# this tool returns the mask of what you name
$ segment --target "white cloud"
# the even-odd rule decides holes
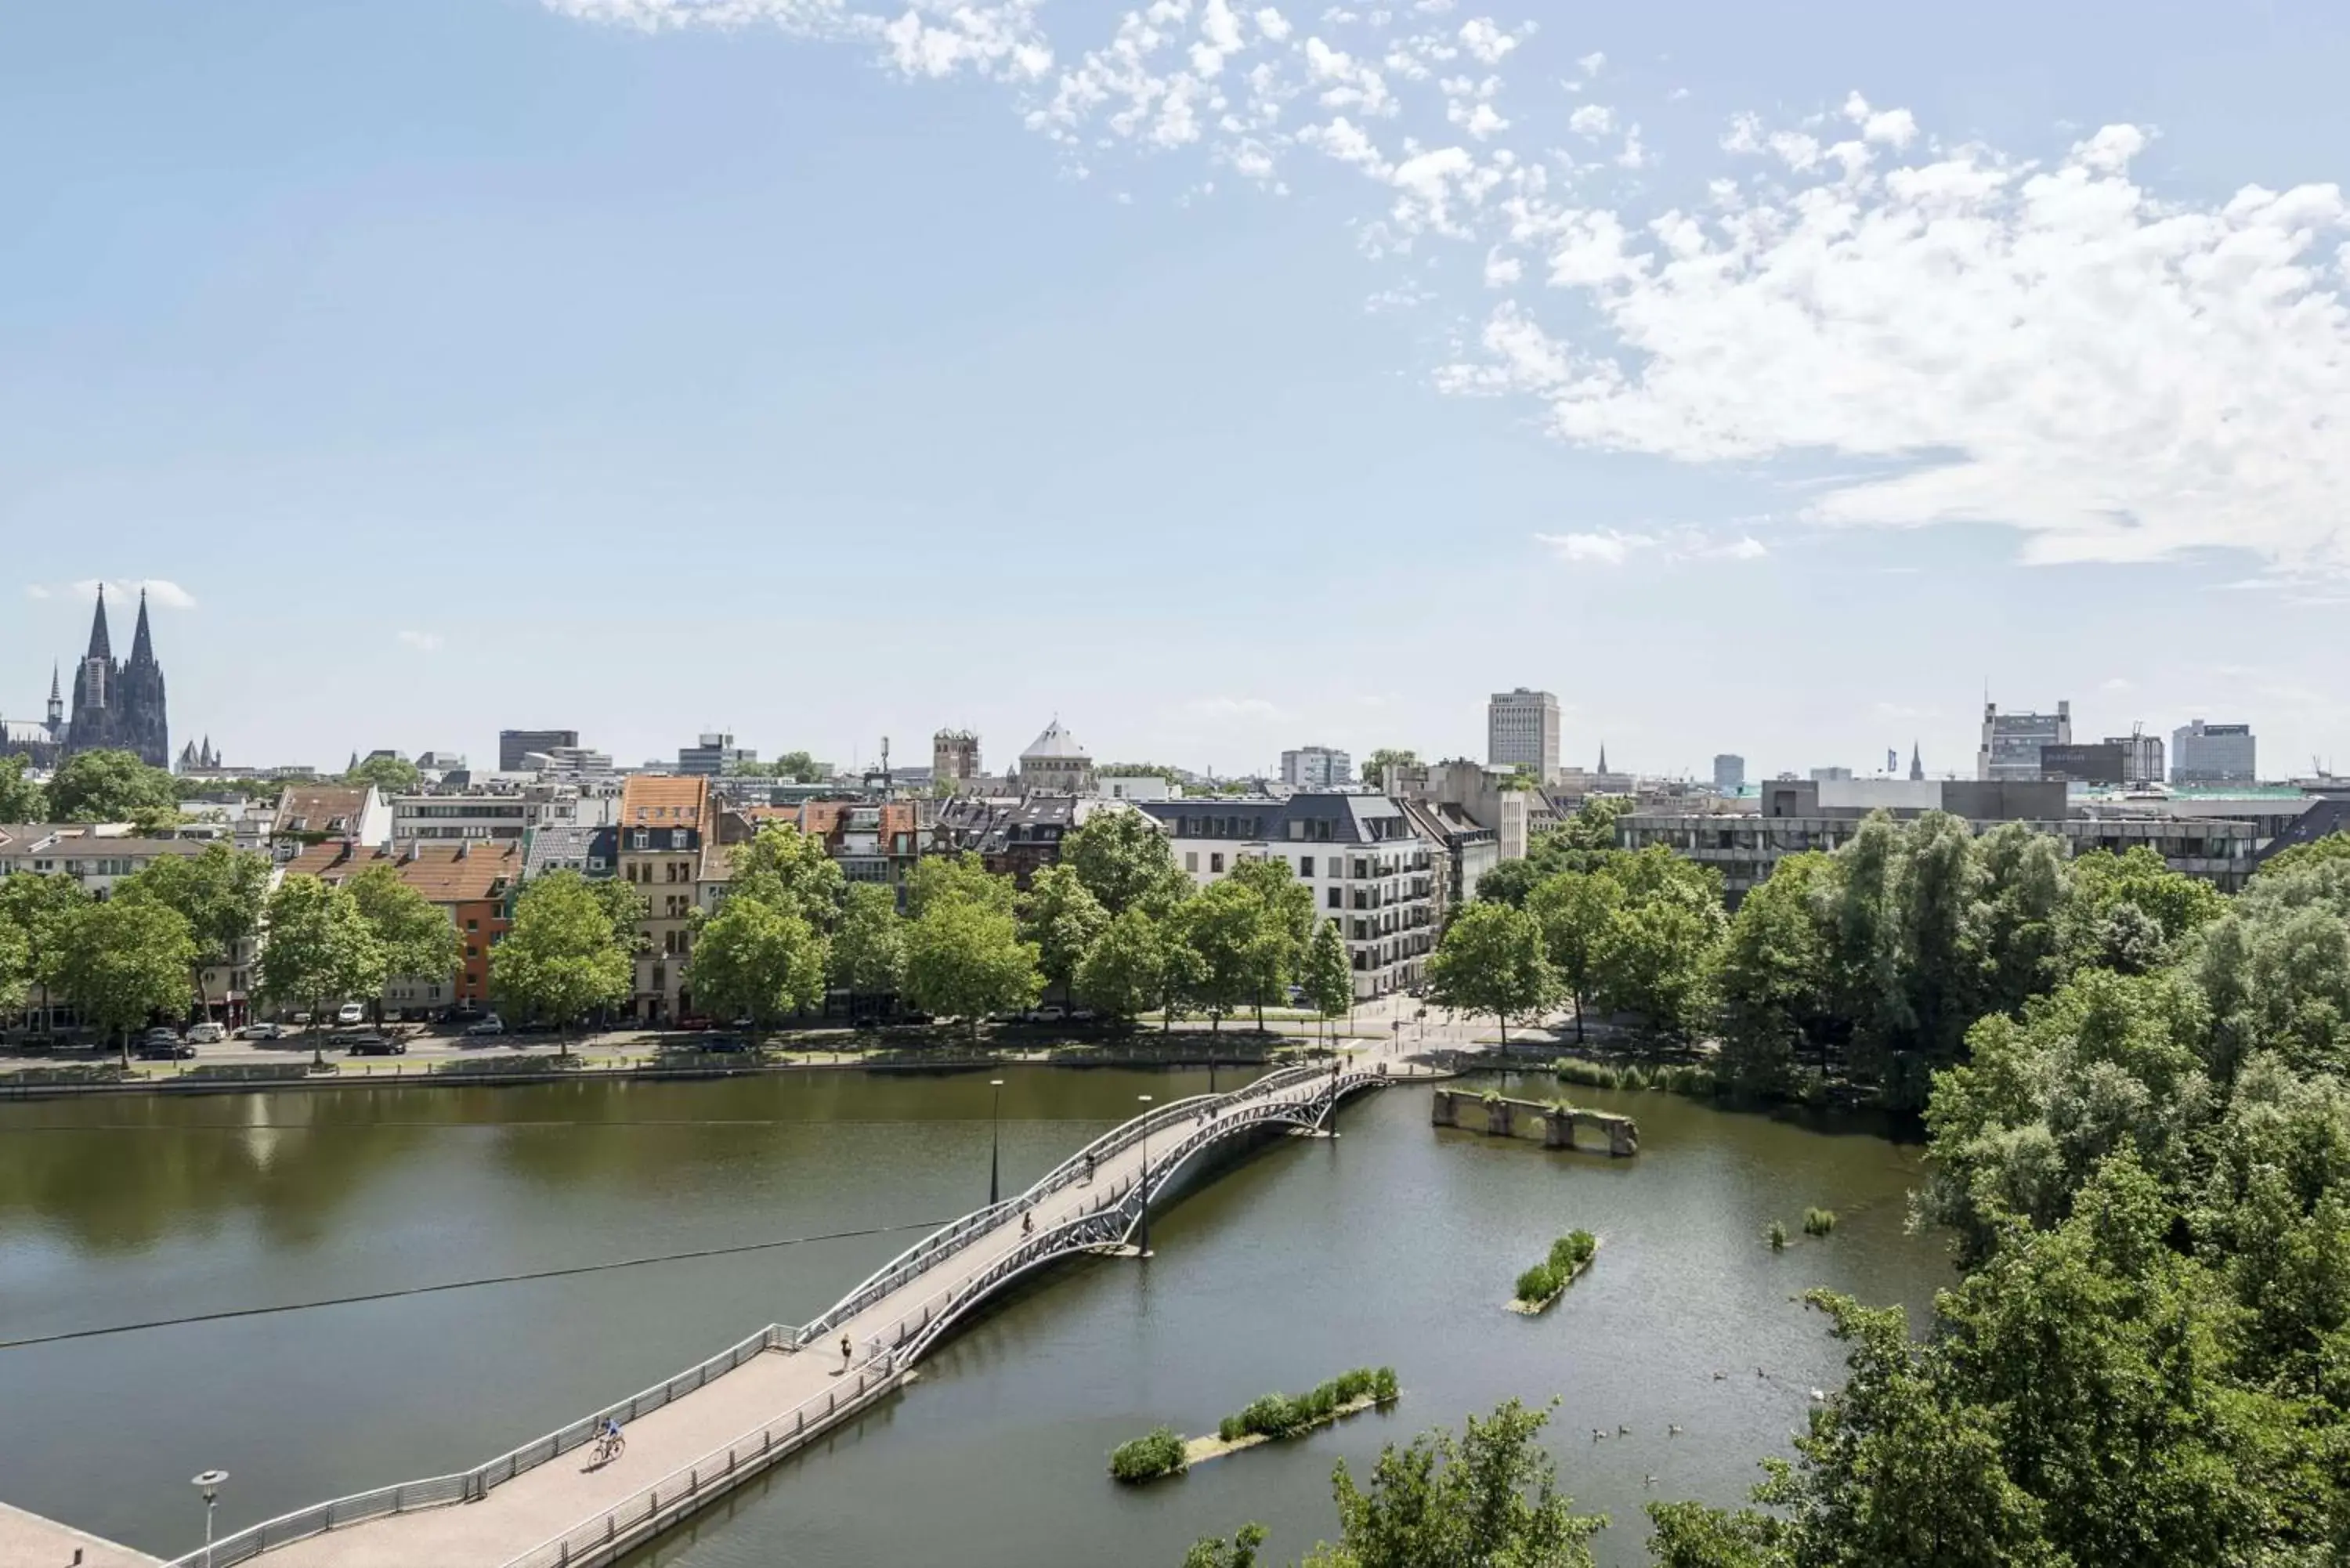
[[[1533,537],[1565,563],[1621,566],[1637,555],[1654,553],[1657,558],[1669,564],[1696,561],[1752,561],[1768,556],[1768,546],[1749,534],[1724,540],[1694,526],[1679,526],[1658,530],[1622,530],[1611,528],[1559,535],[1538,533]]]
[[[1558,558],[1573,564],[1622,565],[1634,552],[1653,547],[1657,542],[1651,535],[1611,530],[1555,535],[1537,533],[1534,539],[1550,547]]]
[[[26,585],[24,591],[26,597],[36,600],[47,599],[50,596],[49,589],[40,585]]]
[[[102,581],[108,598],[118,605],[134,604],[143,592],[152,607],[174,609],[193,609],[197,603],[195,597],[178,584],[166,579],[110,579]],[[80,579],[69,585],[68,591],[84,602],[96,599],[101,579]],[[27,596],[38,598],[50,597],[48,589],[36,586],[27,588]]]
[[[2113,692],[2124,692],[2135,690],[2135,683],[2127,678],[2116,676],[2106,680],[2101,683],[2099,690]]]
[[[2128,162],[2147,142],[2135,127],[2106,127],[2045,165],[1971,145],[1946,149],[1862,100],[1845,107],[1875,132],[1833,146],[1746,118],[1731,122],[1726,150],[1775,152],[1793,181],[1752,185],[1718,213],[1643,213],[1545,199],[1513,216],[1548,249],[1547,296],[1517,295],[1489,313],[1479,354],[1440,379],[1458,391],[1512,390],[1544,402],[1553,431],[1574,444],[1702,463],[1830,456],[1879,463],[1877,472],[1819,489],[1805,515],[1824,524],[1906,527],[1978,520],[2020,529],[2029,562],[2148,561],[2223,545],[2249,550],[2281,569],[2333,576],[2350,572],[2350,541],[2337,502],[2350,483],[2350,313],[2342,297],[2350,207],[2336,185],[2245,189],[2216,205],[2158,198],[2132,181]]]
[[[1587,104],[1577,108],[1568,118],[1568,126],[1571,130],[1588,139],[1596,140],[1612,132],[1615,127],[1614,110],[1611,107],[1594,104]]]
[[[403,646],[421,652],[431,653],[438,650],[443,646],[443,638],[438,633],[411,629],[400,629],[396,632],[396,639]]]
[[[1742,160],[1690,210],[1661,206],[1640,192],[1654,155],[1621,106],[1600,132],[1596,104],[1502,115],[1499,75],[1533,27],[1480,16],[1453,26],[1439,5],[1333,7],[1302,28],[1279,10],[1232,0],[1139,0],[1133,8],[1069,12],[1092,39],[1057,49],[1044,31],[1044,0],[541,0],[557,15],[646,30],[764,26],[868,48],[904,78],[976,77],[998,82],[1077,172],[1120,150],[1185,151],[1267,192],[1282,192],[1291,153],[1307,149],[1367,177],[1383,209],[1355,224],[1365,254],[1388,261],[1438,238],[1470,244],[1489,265],[1443,275],[1501,291],[1474,344],[1436,379],[1448,390],[1531,399],[1565,441],[1696,464],[1841,460],[1872,471],[1813,491],[1806,516],[1821,524],[1893,527],[1985,521],[2019,530],[2027,561],[2145,561],[2231,546],[2301,580],[2350,576],[2350,538],[2335,503],[2350,486],[2349,208],[2338,185],[2249,186],[2221,202],[2154,194],[2132,177],[2151,133],[2128,124],[2103,127],[2052,158],[1937,139],[1906,109],[1876,106],[1858,91],[1787,123],[1733,118],[1721,145]],[[1583,161],[1555,151],[1563,131],[1618,138],[1612,156]],[[1606,60],[1583,56],[1575,87],[1602,78]],[[1495,70],[1461,90],[1472,62]]]

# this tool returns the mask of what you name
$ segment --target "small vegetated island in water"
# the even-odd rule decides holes
[[[1518,1278],[1510,1309],[1525,1315],[1534,1315],[1547,1309],[1593,1262],[1599,1243],[1597,1238],[1587,1231],[1576,1230],[1554,1241],[1546,1260],[1524,1271]]]
[[[1113,1450],[1109,1463],[1110,1474],[1118,1481],[1139,1484],[1186,1470],[1190,1465],[1280,1438],[1295,1437],[1362,1410],[1391,1405],[1400,1395],[1392,1368],[1354,1368],[1299,1397],[1274,1392],[1259,1397],[1236,1413],[1223,1418],[1215,1436],[1186,1439],[1165,1425]]]

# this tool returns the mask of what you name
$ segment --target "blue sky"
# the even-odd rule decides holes
[[[210,732],[235,762],[329,761],[378,745],[490,753],[499,726],[569,725],[630,762],[722,726],[762,750],[925,759],[932,729],[967,724],[1002,763],[1057,712],[1096,753],[1242,769],[1303,742],[1475,753],[1488,691],[1527,683],[1560,693],[1570,760],[1701,772],[1725,748],[1759,771],[1870,763],[1918,739],[1930,770],[1970,767],[1978,703],[2073,704],[2083,731],[2249,718],[2272,774],[2350,759],[2350,542],[2337,504],[2350,480],[2350,331],[2340,307],[2350,14],[2324,5],[1886,7],[1286,6],[891,4],[843,0],[216,0],[16,9],[0,26],[0,508],[17,613],[0,619],[0,714],[36,717],[52,661],[80,648],[91,581],[152,582],[178,734]]]

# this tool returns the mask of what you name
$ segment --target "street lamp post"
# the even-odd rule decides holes
[[[1141,1136],[1142,1168],[1139,1180],[1140,1188],[1140,1221],[1139,1256],[1146,1258],[1150,1255],[1149,1226],[1149,1162],[1148,1146],[1148,1127],[1146,1123]],[[1153,1096],[1148,1094],[1138,1096],[1139,1102],[1146,1107],[1144,1114],[1147,1117]]]
[[[229,1479],[228,1472],[218,1469],[209,1469],[192,1478],[191,1483],[200,1490],[205,1505],[205,1536],[203,1560],[205,1568],[213,1568],[213,1521],[217,1494],[222,1485]]]
[[[991,1113],[991,1168],[989,1202],[991,1208],[1000,1201],[1000,1097],[1003,1081],[1000,1079],[990,1080],[993,1092]]]

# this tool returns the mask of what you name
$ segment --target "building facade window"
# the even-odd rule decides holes
[[[1211,874],[1222,874],[1225,868],[1223,853],[1211,853]]]

